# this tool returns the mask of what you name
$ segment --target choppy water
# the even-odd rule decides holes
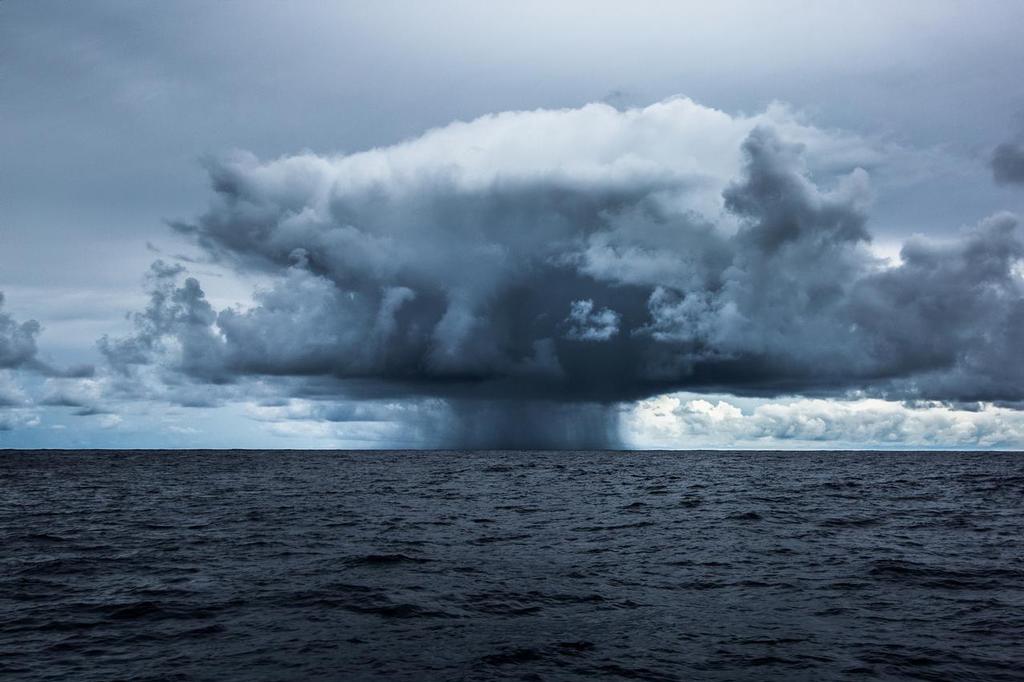
[[[922,679],[1024,679],[1024,455],[986,453],[417,453],[237,452],[13,453],[0,453],[0,675],[26,680],[553,679],[579,678],[808,680],[916,677]]]

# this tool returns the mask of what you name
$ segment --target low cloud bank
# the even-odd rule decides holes
[[[692,395],[674,394],[641,401],[625,416],[624,426],[631,435],[630,442],[634,447],[712,447],[716,448],[797,446],[810,448],[839,446],[892,448],[923,447],[1019,448],[1024,442],[1024,411],[979,404],[972,409],[960,409],[941,403],[910,404],[876,399],[836,400],[797,398],[780,400],[742,408],[727,397],[696,397]]]

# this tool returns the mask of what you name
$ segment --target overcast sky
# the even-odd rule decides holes
[[[1024,447],[1024,272],[1018,215],[1024,214],[1024,4],[1017,2],[534,3],[412,2],[62,2],[5,0],[0,9],[0,446],[414,447],[419,445],[601,447]]]

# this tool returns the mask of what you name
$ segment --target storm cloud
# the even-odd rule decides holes
[[[1006,142],[999,145],[994,149],[990,163],[995,181],[1000,184],[1013,184],[1024,185],[1024,145],[1010,142]]]
[[[251,377],[287,377],[294,396],[315,390],[340,399],[442,399],[453,411],[452,444],[585,447],[614,444],[615,405],[674,390],[768,396],[791,394],[838,396],[853,391],[899,399],[1018,401],[1024,398],[1024,287],[1017,217],[998,214],[941,243],[915,237],[904,245],[897,264],[885,262],[871,249],[869,171],[878,153],[861,140],[807,126],[778,106],[754,117],[734,117],[680,98],[623,112],[601,103],[568,110],[503,113],[441,128],[399,145],[340,156],[295,155],[264,162],[245,152],[206,161],[215,197],[205,214],[173,225],[219,263],[271,278],[247,306],[214,310],[198,281],[161,262],[150,272],[150,305],[133,317],[134,333],[100,342],[110,366],[124,377],[156,365],[169,380],[222,387]]]
[[[0,369],[17,368],[35,363],[37,351],[37,337],[40,332],[41,328],[38,322],[34,320],[18,322],[9,314],[3,310],[4,302],[4,295],[0,292]]]
[[[39,358],[37,340],[42,330],[40,323],[33,319],[19,322],[3,310],[5,300],[4,294],[0,291],[0,370],[17,370],[29,372],[48,377],[65,378],[83,378],[92,376],[95,368],[91,365],[58,366]]]

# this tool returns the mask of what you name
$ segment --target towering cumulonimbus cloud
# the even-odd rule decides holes
[[[161,263],[153,267],[151,306],[135,316],[136,333],[100,344],[111,365],[124,374],[155,362],[196,382],[228,384],[242,377],[291,377],[350,398],[444,398],[455,412],[450,441],[458,445],[593,447],[614,443],[615,404],[677,389],[756,395],[834,395],[856,390],[897,398],[1018,401],[1024,398],[1024,287],[1020,267],[1024,252],[1014,215],[997,214],[950,242],[908,241],[896,266],[873,256],[866,218],[872,195],[867,171],[877,154],[856,139],[806,126],[780,106],[754,117],[732,117],[681,98],[623,112],[602,104],[561,111],[510,112],[442,128],[400,145],[331,158],[306,154],[262,162],[246,153],[207,163],[216,196],[205,215],[174,226],[222,263],[274,276],[274,285],[255,294],[255,306],[214,311],[198,282]]]

